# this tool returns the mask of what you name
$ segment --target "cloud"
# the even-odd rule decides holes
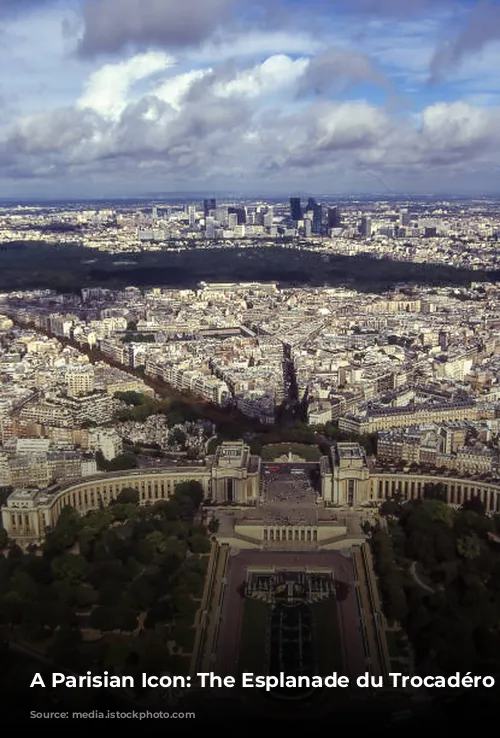
[[[204,69],[202,70],[194,70],[176,75],[163,81],[153,92],[153,96],[162,102],[167,104],[173,109],[179,111],[184,100],[196,83],[201,81],[212,74],[212,69]]]
[[[224,62],[219,66],[189,69],[162,51],[138,54],[121,63],[105,65],[90,75],[76,104],[35,116],[25,116],[0,132],[0,157],[4,181],[26,180],[30,173],[51,187],[80,181],[86,185],[106,180],[111,191],[126,182],[139,193],[159,187],[174,189],[182,182],[200,189],[217,180],[227,189],[231,184],[288,188],[306,182],[312,187],[334,182],[337,189],[358,178],[372,185],[367,177],[397,178],[404,182],[420,177],[434,185],[454,172],[458,183],[468,183],[470,170],[486,178],[500,163],[500,109],[482,109],[464,102],[440,103],[426,106],[418,116],[403,113],[391,114],[390,110],[364,100],[296,99],[297,86],[307,84],[306,88],[328,96],[332,79],[343,79],[344,69],[331,49],[313,59],[275,54],[252,66]],[[373,77],[372,67],[361,54],[349,69],[354,81]]]
[[[417,127],[408,119],[394,119],[387,113],[365,102],[316,102],[294,112],[285,113],[275,110],[256,110],[253,104],[237,97],[218,98],[211,87],[199,87],[199,98],[188,96],[177,110],[154,95],[148,94],[127,106],[116,120],[106,119],[90,110],[63,109],[52,113],[21,120],[11,128],[0,146],[0,156],[7,169],[17,173],[32,170],[37,176],[62,180],[66,177],[115,175],[117,180],[139,170],[174,181],[185,178],[195,182],[202,178],[224,177],[228,184],[241,177],[254,182],[271,177],[286,183],[298,178],[343,177],[350,173],[364,173],[370,169],[381,175],[413,176],[427,172],[427,177],[454,167],[465,172],[473,165],[490,170],[500,159],[497,152],[500,141],[500,110],[479,110],[464,103],[437,104],[424,109]]]
[[[231,10],[233,0],[85,0],[83,11],[84,30],[79,46],[80,53],[84,56],[92,56],[104,53],[117,53],[131,47],[142,49],[150,47],[179,48],[199,43],[210,36],[220,22]]]
[[[484,1],[473,7],[468,16],[465,26],[456,37],[438,48],[431,62],[430,69],[430,82],[435,83],[441,81],[444,75],[457,68],[465,58],[480,51],[489,43],[500,39],[500,6]]]
[[[278,54],[270,57],[260,64],[237,73],[230,79],[216,82],[214,89],[215,94],[222,97],[234,96],[255,97],[276,93],[296,83],[310,63],[307,59],[300,58],[295,60],[284,54]]]
[[[129,89],[136,83],[175,64],[175,59],[161,52],[147,52],[135,56],[125,61],[113,64],[107,64],[92,74],[87,83],[84,94],[77,103],[78,107],[92,109],[105,118],[117,119],[127,106]]]
[[[53,112],[31,116],[18,120],[9,130],[1,148],[5,152],[10,152],[12,158],[35,157],[39,166],[43,165],[54,156],[64,164],[64,158],[83,147],[104,129],[102,120],[90,111],[79,111],[72,108],[64,108]]]
[[[361,83],[370,82],[383,87],[387,86],[387,81],[384,75],[376,69],[370,59],[362,54],[345,49],[329,48],[311,59],[299,83],[299,97],[312,93],[321,96],[326,96],[336,91],[343,90]]]
[[[496,109],[489,110],[477,108],[463,102],[439,103],[425,109],[421,117],[422,121],[420,131],[423,146],[427,149],[430,161],[443,164],[461,160],[464,164],[496,149],[500,142],[500,112]]]
[[[55,0],[0,0],[0,15],[8,15],[12,14],[19,15],[27,11],[38,9],[44,5],[54,4]]]

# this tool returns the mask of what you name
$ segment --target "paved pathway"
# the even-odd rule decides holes
[[[416,568],[417,562],[413,561],[411,565],[409,570],[411,575],[414,580],[420,587],[429,592],[434,594],[435,590],[423,582],[417,573]]]

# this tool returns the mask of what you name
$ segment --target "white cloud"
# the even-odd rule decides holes
[[[129,94],[134,84],[168,68],[175,64],[175,60],[163,52],[147,52],[135,56],[125,61],[113,64],[107,64],[92,74],[85,88],[84,93],[77,102],[77,107],[90,109],[98,113],[104,118],[117,119],[127,106],[130,101]]]
[[[372,168],[374,176],[424,177],[433,187],[451,171],[486,178],[500,162],[500,114],[495,105],[500,99],[500,85],[497,69],[500,46],[493,41],[476,54],[463,56],[447,86],[429,88],[427,82],[434,46],[449,32],[450,12],[395,24],[386,19],[362,24],[354,13],[310,17],[312,11],[289,15],[282,23],[277,9],[277,23],[244,26],[241,19],[230,26],[217,20],[217,32],[205,36],[203,19],[195,28],[181,23],[186,45],[176,45],[176,57],[148,50],[151,28],[160,42],[175,31],[174,25],[157,28],[153,18],[164,17],[166,0],[147,0],[156,13],[143,20],[141,53],[132,57],[124,35],[114,38],[115,27],[107,26],[107,36],[113,36],[116,63],[105,63],[68,54],[69,35],[63,36],[62,21],[77,18],[78,4],[33,10],[27,16],[4,20],[0,66],[9,71],[1,79],[0,159],[4,180],[14,183],[35,174],[46,179],[49,187],[82,176],[85,183],[107,178],[111,189],[125,180],[140,184],[139,173],[149,189],[168,176],[171,188],[182,179],[189,186],[202,180],[202,186],[218,177],[223,188],[238,180],[256,188],[272,181],[296,188],[301,181],[316,189],[333,178],[339,187]],[[414,111],[393,102],[403,91],[414,106]],[[93,51],[105,46],[94,24]],[[143,13],[141,0],[127,0],[137,14]],[[121,25],[135,34],[132,13]],[[107,0],[117,13],[124,3]],[[222,7],[225,1],[214,0],[210,7]],[[206,40],[193,47],[194,37]],[[460,102],[432,102],[457,98]]]
[[[452,103],[439,103],[425,109],[422,114],[422,134],[426,142],[435,150],[451,150],[473,148],[481,151],[500,139],[500,117],[497,110],[487,110],[474,107],[469,104],[460,101]]]
[[[232,96],[257,97],[274,93],[293,85],[307,69],[309,63],[308,59],[301,58],[294,60],[284,54],[270,56],[264,62],[238,74],[230,81],[217,83],[214,87],[214,93],[222,97]]]
[[[195,82],[200,81],[211,73],[212,69],[205,69],[203,70],[194,70],[171,77],[162,82],[163,83],[152,91],[152,95],[171,106],[175,110],[180,110],[183,100]]]

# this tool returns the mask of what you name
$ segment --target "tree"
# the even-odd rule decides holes
[[[486,513],[486,508],[484,504],[479,496],[472,496],[469,500],[465,500],[462,506],[462,511],[470,511],[474,512],[479,515],[484,516]]]
[[[49,656],[53,659],[55,663],[68,667],[75,668],[75,656],[82,643],[82,636],[80,630],[76,628],[68,626],[64,626],[55,632],[55,638],[53,643],[49,650]]]
[[[175,498],[178,504],[179,508],[179,517],[181,521],[191,521],[195,518],[196,510],[191,497],[187,495],[180,495]]]
[[[184,446],[186,442],[187,438],[186,434],[182,429],[178,428],[174,428],[171,433],[169,437],[169,445],[173,445]]]
[[[146,540],[152,547],[155,551],[162,554],[169,553],[174,555],[179,553],[179,550],[175,544],[181,543],[176,539],[172,540],[164,536],[162,532],[158,531],[154,531],[147,536]],[[183,553],[180,553],[180,557],[184,559]]]
[[[195,510],[197,510],[202,503],[204,498],[204,493],[202,485],[198,482],[193,480],[186,482],[182,482],[176,486],[173,498],[180,502],[185,498],[190,498],[191,501]]]
[[[385,517],[397,515],[400,510],[400,504],[396,500],[391,498],[384,501],[380,507],[379,511],[381,515]]]
[[[56,578],[65,580],[74,583],[84,580],[88,572],[88,564],[82,556],[73,554],[63,554],[53,560],[51,566],[53,573]]]
[[[188,589],[191,595],[196,598],[200,598],[202,596],[204,587],[204,577],[196,572],[191,572],[184,575],[183,582]]]
[[[453,523],[453,511],[447,503],[440,498],[435,498],[425,501],[421,507],[428,516],[430,521],[438,521],[444,523],[447,527],[451,527]]]
[[[219,530],[220,526],[220,521],[216,518],[215,517],[211,517],[209,522],[208,525],[208,529],[210,533],[215,535]]]
[[[210,542],[207,537],[200,534],[195,534],[188,539],[189,546],[192,552],[198,554],[209,553],[211,546]]]
[[[106,471],[107,469],[107,462],[102,451],[101,450],[97,450],[95,454],[95,458],[98,471]]]
[[[18,569],[11,578],[10,587],[10,591],[18,595],[20,601],[36,601],[39,589],[36,583],[29,574],[22,570]]]
[[[176,613],[181,616],[181,618],[187,619],[191,623],[199,606],[198,604],[191,596],[188,589],[184,587],[178,587],[173,594],[173,602]]]
[[[402,621],[407,617],[408,611],[405,594],[403,588],[400,586],[395,585],[387,589],[385,598],[386,604],[386,615],[389,621],[389,622]]]
[[[109,644],[108,650],[105,659],[104,665],[107,670],[113,673],[126,674],[128,665],[134,652],[130,642],[125,642],[121,640]]]
[[[114,580],[108,580],[101,583],[98,590],[98,604],[101,606],[111,607],[115,605],[117,601],[119,601],[123,592],[123,585],[121,582]]]
[[[73,546],[76,541],[79,532],[82,526],[82,520],[78,512],[70,506],[66,506],[62,510],[55,527],[47,536],[43,548],[46,553],[52,553],[61,552]]]
[[[98,594],[90,586],[81,585],[75,588],[75,605],[78,610],[85,610],[96,603],[98,598]]]
[[[115,399],[117,399],[126,404],[135,407],[137,407],[143,404],[148,400],[147,396],[137,392],[133,391],[127,391],[125,392],[116,392],[114,395]]]
[[[137,459],[135,455],[130,453],[124,453],[117,456],[113,459],[107,462],[106,461],[106,465],[105,470],[110,471],[117,471],[133,469],[138,467],[138,463]]]
[[[137,615],[131,610],[125,607],[121,606],[115,610],[116,619],[118,625],[118,629],[124,632],[130,632],[134,631],[137,627]]]
[[[195,632],[194,627],[180,623],[174,627],[172,634],[172,638],[180,648],[181,647],[184,653],[191,653],[194,644]]]
[[[147,629],[154,629],[159,624],[163,624],[171,620],[174,614],[171,598],[166,597],[153,605],[149,610],[144,626]]]
[[[457,540],[457,550],[460,556],[466,559],[472,559],[477,558],[480,554],[481,548],[480,541],[476,534],[472,533],[462,537]]]
[[[128,587],[126,593],[126,599],[132,609],[142,612],[147,611],[157,600],[157,595],[154,588],[145,576],[135,579]]]
[[[92,609],[89,623],[91,628],[101,631],[119,630],[120,628],[121,622],[114,608],[106,606],[98,606]]]
[[[132,504],[137,505],[139,502],[139,492],[135,489],[131,487],[128,487],[121,490],[114,502],[116,504],[121,504],[125,505]]]
[[[9,542],[7,531],[0,525],[0,551],[4,549],[8,546],[8,542]]]

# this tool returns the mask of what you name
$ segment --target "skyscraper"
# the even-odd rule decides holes
[[[341,216],[338,206],[328,208],[328,228],[332,229],[339,228],[342,226],[341,220]]]
[[[216,208],[216,201],[213,197],[209,199],[205,199],[203,203],[204,209],[204,217],[206,218],[210,215],[210,211],[214,211]]]
[[[323,231],[323,207],[319,204],[315,203],[313,210],[312,229],[312,233],[318,235],[322,235]]]
[[[229,214],[227,206],[223,206],[219,205],[216,209],[215,216],[216,221],[219,225],[223,226],[227,225],[228,216]]]
[[[208,239],[214,239],[215,237],[215,221],[213,217],[209,216],[206,218],[205,233],[205,237]]]
[[[301,199],[293,196],[290,200],[290,213],[292,220],[297,221],[302,220],[302,212]]]
[[[366,238],[370,238],[372,234],[372,224],[371,219],[365,216],[361,219],[360,228],[360,234]]]
[[[247,220],[245,207],[241,207],[230,206],[228,209],[228,215],[236,214],[237,218],[237,224],[242,225],[246,224]]]
[[[305,211],[308,212],[314,212],[315,208],[317,207],[317,203],[315,199],[311,197],[309,197]]]

